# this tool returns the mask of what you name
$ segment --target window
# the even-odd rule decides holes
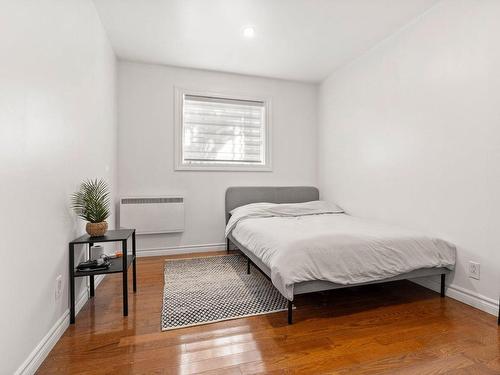
[[[177,90],[176,101],[176,170],[270,170],[268,117],[269,105],[268,101],[208,93],[197,93]]]

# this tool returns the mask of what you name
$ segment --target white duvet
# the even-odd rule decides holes
[[[321,280],[347,285],[384,279],[422,268],[444,267],[454,269],[457,248],[445,241],[418,233],[351,216],[343,213],[338,207],[319,201],[305,203],[280,205],[267,203],[260,203],[243,206],[233,210],[232,215],[227,227],[226,235],[230,233],[236,241],[252,252],[270,268],[272,281],[276,288],[288,299],[293,300],[293,284],[306,281]]]

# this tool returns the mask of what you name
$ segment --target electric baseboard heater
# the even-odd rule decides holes
[[[184,198],[180,196],[164,196],[162,197],[122,197],[120,200],[119,224],[121,228],[135,228],[137,234],[149,234],[170,233],[183,232],[184,228]]]

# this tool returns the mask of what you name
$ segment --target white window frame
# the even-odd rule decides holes
[[[175,163],[174,167],[176,171],[257,171],[267,172],[272,171],[271,147],[272,143],[271,136],[271,99],[234,93],[211,92],[207,91],[187,89],[175,87],[174,114],[174,139]],[[265,149],[264,151],[265,163],[256,165],[225,163],[206,163],[198,164],[184,163],[182,155],[183,149],[183,104],[185,95],[206,96],[217,98],[241,100],[258,101],[263,102],[265,110],[264,139],[263,145]]]

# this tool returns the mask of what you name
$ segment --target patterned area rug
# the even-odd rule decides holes
[[[244,317],[287,310],[287,300],[275,289],[270,281],[258,270],[252,266],[250,275],[246,273],[247,261],[242,255],[228,255],[197,258],[168,260],[165,265],[164,272],[164,290],[162,314],[162,330],[168,330],[210,323]]]

